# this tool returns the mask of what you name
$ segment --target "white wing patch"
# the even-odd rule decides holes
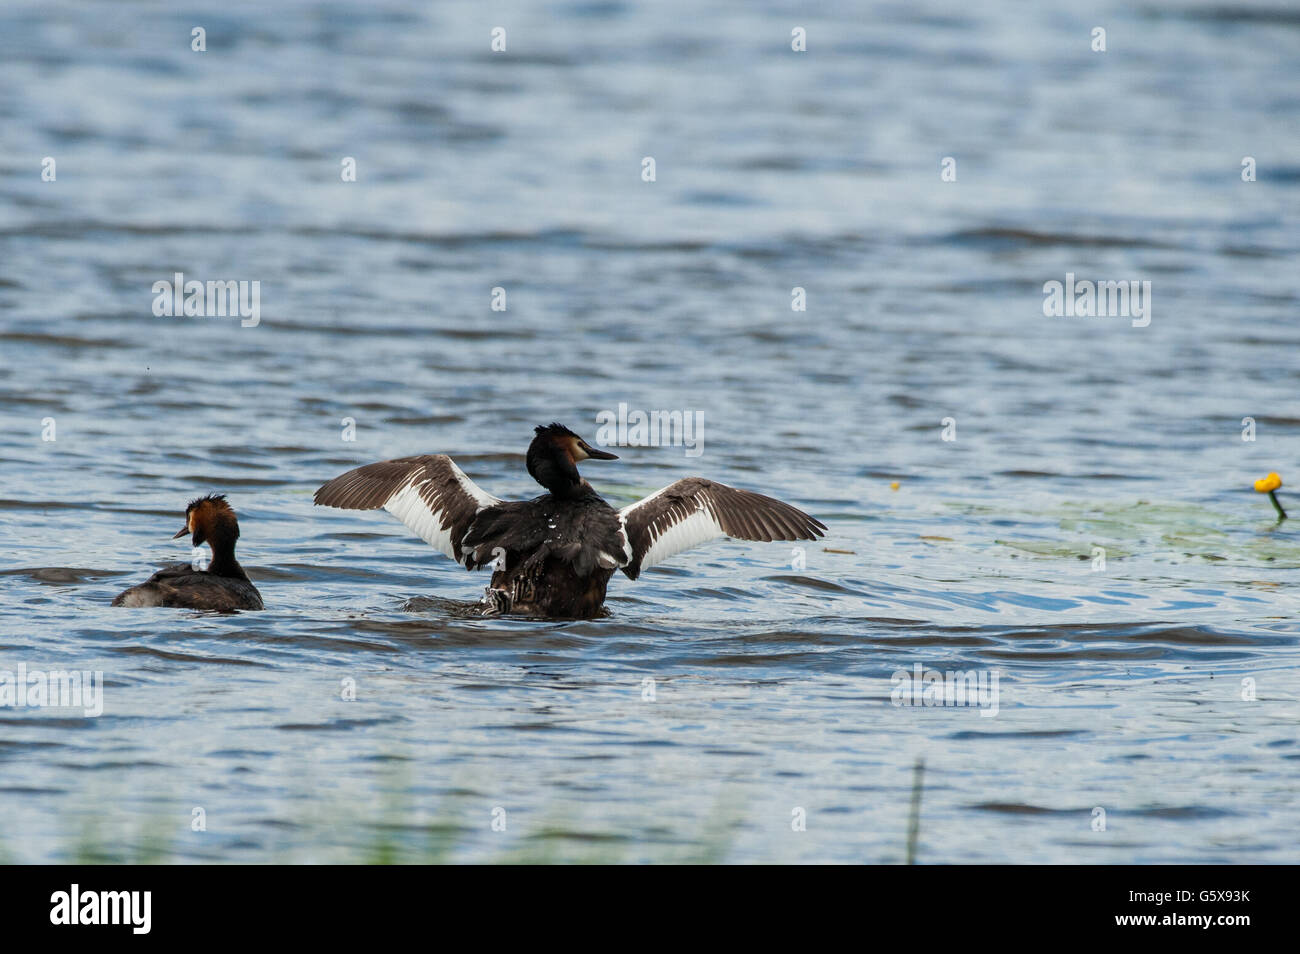
[[[475,484],[467,476],[449,457],[448,464],[454,476],[465,492],[476,501],[480,510],[501,503],[500,499],[484,491]]]
[[[442,529],[443,512],[432,510],[419,494],[418,483],[412,482],[389,498],[383,508],[393,515],[425,541],[450,558],[455,559],[451,528]]]
[[[811,516],[780,500],[697,477],[687,477],[619,511],[626,543],[631,544],[631,558],[622,570],[635,580],[643,569],[657,564],[686,549],[724,537],[763,542],[820,538],[826,527]]]
[[[417,476],[390,497],[383,507],[425,541],[450,558],[456,559],[453,537],[454,521],[448,519],[446,509],[431,507],[421,494],[421,489],[429,480]],[[499,503],[499,499],[485,492],[470,480],[456,464],[448,459],[448,464],[458,484],[465,494],[475,502],[479,511]],[[464,563],[463,555],[459,562]]]
[[[641,570],[654,566],[689,548],[727,535],[717,519],[708,508],[708,501],[702,494],[697,501],[699,508],[685,518],[672,522],[667,516],[650,529],[651,544],[642,557],[640,564]],[[629,513],[663,493],[659,492],[620,510],[620,518],[624,525],[624,536],[627,540],[626,519]],[[629,541],[627,548],[629,563],[633,555]]]

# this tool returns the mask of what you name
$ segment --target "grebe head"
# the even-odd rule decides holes
[[[538,483],[555,493],[562,493],[580,485],[582,481],[576,466],[578,461],[590,459],[597,460],[617,460],[617,455],[593,448],[575,433],[558,423],[535,427],[535,436],[528,449],[526,459],[528,472]]]
[[[197,547],[206,542],[211,544],[215,553],[222,545],[233,547],[234,542],[240,536],[236,515],[223,495],[211,494],[189,502],[186,512],[186,525],[172,537],[176,539],[192,533],[192,546]]]

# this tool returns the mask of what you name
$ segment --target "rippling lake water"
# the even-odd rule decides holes
[[[830,3],[795,12],[776,2],[222,5],[195,15],[153,4],[7,3],[0,11],[0,527],[0,668],[103,670],[104,713],[0,708],[0,857],[21,861],[142,858],[252,862],[374,859],[901,862],[915,762],[925,759],[919,862],[1299,862],[1300,520],[1280,524],[1251,483],[1271,470],[1299,482],[1300,16],[1286,4]],[[616,506],[695,473],[790,500],[830,526],[816,546],[719,542],[610,587],[609,616],[584,623],[464,618],[486,580],[447,561],[385,514],[313,509],[313,489],[361,462],[444,451],[497,496],[534,496],[522,459],[533,425],[559,419],[592,440],[597,412],[619,406],[704,413],[704,451],[632,446],[583,472]],[[224,491],[241,516],[240,556],[268,609],[234,616],[109,608],[112,595],[189,552],[171,537],[190,497]],[[260,282],[260,320],[154,316],[154,282],[185,278]],[[1077,279],[1151,282],[1149,326],[1121,317],[1045,317],[1043,284]],[[893,705],[893,673],[921,669],[999,675],[998,710]]]

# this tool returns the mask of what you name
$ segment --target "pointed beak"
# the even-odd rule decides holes
[[[175,540],[180,538],[186,535],[189,531],[189,527],[182,527],[171,539]]]
[[[593,448],[585,448],[590,459],[605,460],[615,460],[619,459],[616,455]]]

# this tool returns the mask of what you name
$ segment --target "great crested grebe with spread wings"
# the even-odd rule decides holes
[[[495,571],[481,605],[484,615],[511,614],[552,618],[590,618],[600,613],[610,576],[620,569],[633,581],[645,570],[686,549],[723,537],[754,541],[814,540],[822,536],[826,526],[795,507],[775,499],[699,477],[686,477],[620,510],[609,505],[576,470],[580,460],[615,460],[617,456],[594,448],[560,423],[537,426],[526,456],[528,473],[549,492],[528,501],[503,501],[481,490],[447,455],[423,455],[379,462],[356,468],[326,483],[315,492],[315,504],[344,509],[386,509],[432,546],[472,571],[492,564]]]

